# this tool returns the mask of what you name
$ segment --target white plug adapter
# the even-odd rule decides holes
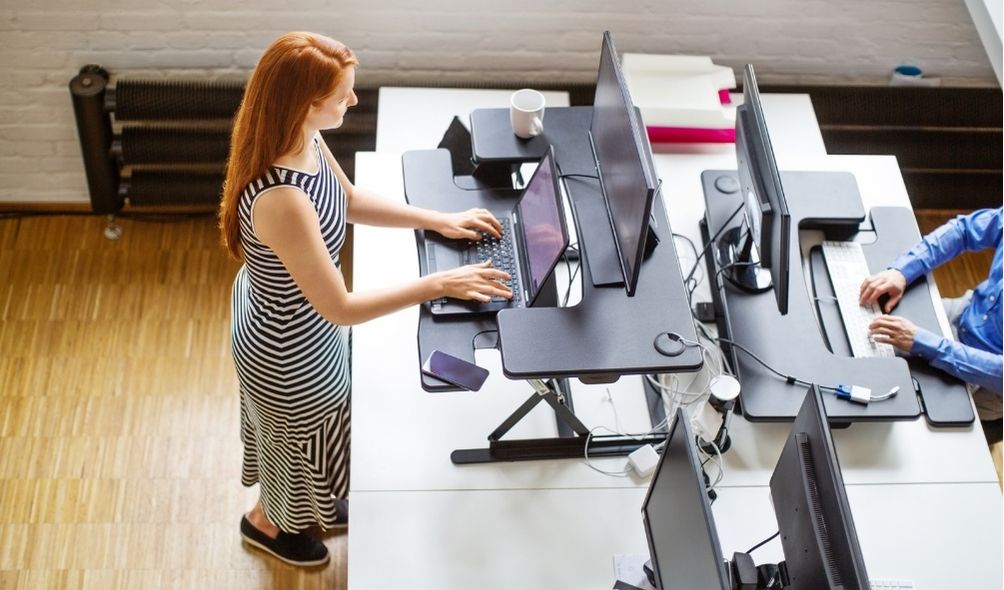
[[[628,462],[631,469],[639,476],[643,478],[648,477],[655,469],[659,461],[659,455],[650,443],[637,449],[628,455]]]

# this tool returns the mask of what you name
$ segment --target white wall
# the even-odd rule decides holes
[[[177,74],[176,69],[197,69],[215,76],[244,76],[271,39],[288,30],[313,30],[345,41],[361,58],[360,85],[474,80],[587,81],[594,79],[601,30],[610,29],[620,52],[709,54],[726,66],[755,62],[761,83],[884,83],[893,67],[909,60],[951,85],[996,86],[995,76],[962,0],[557,0],[341,0],[204,0],[5,0],[0,6],[0,202],[86,202],[88,197],[67,84],[83,64],[97,63],[115,74],[140,70],[163,75]]]

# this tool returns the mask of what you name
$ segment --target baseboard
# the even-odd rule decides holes
[[[5,201],[0,203],[0,212],[4,213],[21,212],[56,213],[60,212],[81,213],[91,213],[91,203],[73,202],[9,202]]]
[[[61,213],[72,214],[93,214],[90,203],[72,202],[0,202],[0,213],[26,213],[57,214]],[[217,209],[216,204],[180,204],[176,205],[125,206],[118,214],[122,216],[153,214],[157,215],[186,214],[213,214]]]

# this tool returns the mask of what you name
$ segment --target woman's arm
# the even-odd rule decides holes
[[[347,193],[348,201],[348,213],[347,218],[349,222],[376,226],[431,230],[451,238],[462,238],[472,240],[480,239],[480,232],[487,232],[501,238],[501,226],[495,217],[486,209],[472,209],[457,213],[443,213],[396,202],[382,197],[368,190],[357,187],[351,183],[323,140],[319,137],[322,153]]]
[[[510,297],[512,292],[498,281],[510,279],[506,273],[481,265],[474,265],[428,275],[397,287],[362,293],[348,293],[340,272],[331,259],[322,237],[316,212],[303,192],[293,188],[278,188],[259,195],[253,210],[253,227],[258,238],[274,251],[310,303],[321,316],[335,324],[352,326],[422,302],[444,296],[464,299],[489,300],[491,295]]]

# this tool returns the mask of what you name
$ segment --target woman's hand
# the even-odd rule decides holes
[[[465,239],[475,241],[480,239],[483,233],[489,233],[498,238],[501,237],[501,224],[489,210],[481,208],[474,208],[462,212],[452,213],[439,213],[436,225],[430,228],[445,237],[453,239]]]
[[[443,296],[457,299],[489,302],[492,296],[499,296],[509,299],[513,296],[511,288],[502,282],[511,280],[510,274],[491,267],[491,260],[478,264],[465,266],[432,274]]]
[[[889,344],[903,352],[910,353],[917,333],[917,326],[910,321],[902,317],[896,316],[883,315],[874,319],[868,328],[875,342]]]
[[[870,276],[863,281],[860,291],[860,305],[868,305],[877,303],[879,298],[885,295],[889,297],[882,311],[888,313],[896,306],[901,299],[905,290],[906,282],[904,275],[897,269],[888,269]]]

